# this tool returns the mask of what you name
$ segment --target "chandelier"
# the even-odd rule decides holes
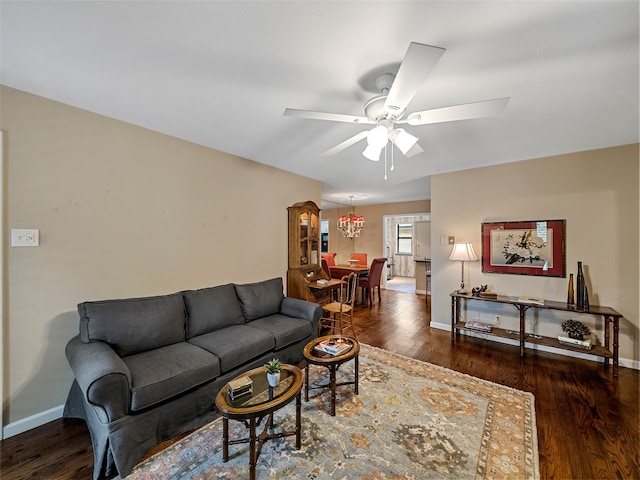
[[[365,220],[364,216],[358,216],[352,211],[350,211],[347,216],[343,216],[339,217],[337,221],[337,225],[338,231],[342,233],[346,237],[352,239],[358,237],[364,225]],[[353,196],[350,196],[351,202],[351,207],[353,210]]]

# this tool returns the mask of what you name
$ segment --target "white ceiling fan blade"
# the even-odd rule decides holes
[[[299,118],[334,121],[349,123],[356,123],[371,124],[376,123],[363,116],[354,116],[342,114],[329,113],[296,109],[286,108],[283,114],[285,116]]]
[[[400,116],[414,96],[417,90],[443,54],[446,49],[413,42],[411,42],[388,93],[384,108],[386,112]]]
[[[420,146],[418,143],[415,143],[413,147],[409,150],[405,156],[405,157],[410,158],[414,156],[424,152],[424,151]]]
[[[411,125],[420,125],[470,119],[500,115],[506,106],[510,97],[503,98],[478,102],[460,105],[427,110],[410,114],[406,119],[396,123],[407,123]]]
[[[360,141],[366,137],[369,132],[365,130],[353,136],[332,148],[322,153],[323,156],[330,156],[334,155],[356,143]]]

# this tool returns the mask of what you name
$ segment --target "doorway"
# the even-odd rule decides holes
[[[384,288],[388,289],[414,293],[425,293],[427,291],[417,292],[416,281],[416,261],[419,255],[424,256],[425,251],[430,252],[430,232],[425,237],[424,228],[416,229],[416,222],[427,222],[430,230],[430,213],[421,213],[419,214],[389,215],[383,216],[383,239],[387,260],[387,274],[383,276],[383,281]]]

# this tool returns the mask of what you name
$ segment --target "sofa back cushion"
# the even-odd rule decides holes
[[[85,302],[78,305],[78,311],[80,315],[80,336],[83,342],[100,341],[106,342],[113,348],[119,356],[125,356],[150,350],[179,342],[185,341],[185,321],[184,302],[181,294],[173,294],[164,296]]]
[[[283,297],[283,285],[282,278],[278,277],[257,283],[245,284],[236,284],[235,288],[240,304],[243,315],[246,321],[250,321],[270,315],[278,314]]]
[[[233,283],[219,286],[183,292],[187,315],[187,338],[191,338],[230,326],[245,323]]]

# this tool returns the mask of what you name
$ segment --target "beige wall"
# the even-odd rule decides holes
[[[429,200],[403,202],[362,206],[355,207],[356,215],[365,216],[365,226],[360,236],[350,240],[337,232],[337,218],[342,215],[346,215],[352,209],[344,205],[334,208],[322,209],[321,218],[329,221],[329,251],[337,252],[336,262],[347,264],[351,253],[356,252],[367,253],[369,264],[373,258],[386,256],[383,234],[384,223],[383,218],[387,215],[395,215],[425,213],[430,212],[431,203]]]
[[[591,303],[612,307],[624,315],[620,328],[620,356],[625,365],[639,367],[639,238],[639,151],[636,145],[583,152],[437,175],[432,178],[432,286],[433,323],[450,324],[450,292],[459,287],[461,266],[448,260],[451,248],[437,242],[441,235],[455,235],[456,239],[471,241],[477,254],[481,254],[481,225],[482,221],[566,219],[566,259],[567,273],[576,273],[576,262],[582,260],[588,273]],[[465,265],[466,283],[470,287],[486,283],[496,292],[511,295],[525,295],[559,301],[566,301],[568,278],[550,278],[481,273],[480,261]],[[545,335],[554,336],[558,334],[562,315],[546,312],[535,319],[529,318],[527,326]],[[481,319],[492,321],[499,313],[505,328],[516,328],[515,308],[480,311]],[[595,318],[579,317],[595,328]],[[602,327],[598,325],[598,335],[602,338]]]
[[[2,378],[4,389],[3,408],[5,425],[62,405],[73,378],[63,353],[66,342],[79,331],[76,304],[85,300],[152,295],[231,282],[250,282],[287,274],[287,206],[306,199],[320,203],[320,183],[299,176],[12,89],[1,88],[1,115],[7,175],[5,186],[7,228],[40,228],[40,248],[4,248],[6,281]]]

